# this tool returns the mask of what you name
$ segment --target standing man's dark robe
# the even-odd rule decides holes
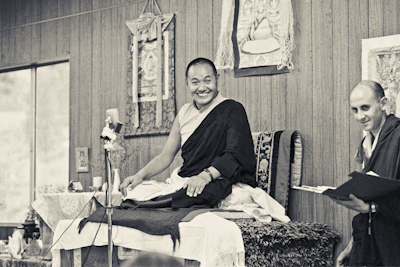
[[[372,200],[378,205],[378,212],[372,214],[371,231],[371,235],[368,234],[369,221],[368,223],[369,214],[358,214],[353,219],[353,235],[354,243],[349,266],[400,266],[400,191],[395,192],[382,198]],[[372,154],[370,159],[365,161],[365,165],[363,172],[373,171],[380,176],[400,180],[400,120],[393,115],[388,115],[379,135],[377,144]]]

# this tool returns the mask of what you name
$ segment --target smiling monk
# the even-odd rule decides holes
[[[183,105],[174,121],[170,134],[162,151],[142,169],[134,175],[126,178],[119,188],[124,195],[138,185],[169,167],[178,151],[182,151],[183,164],[175,172],[180,178],[190,178],[185,181],[182,188],[171,194],[163,197],[159,197],[150,203],[160,207],[182,208],[197,205],[204,205],[210,207],[216,206],[218,202],[228,196],[232,190],[232,184],[240,182],[256,186],[255,176],[256,162],[254,154],[252,137],[245,109],[241,104],[233,100],[225,98],[218,92],[218,74],[212,61],[204,58],[197,58],[188,64],[186,71],[186,85],[192,96],[192,102]],[[141,206],[147,206],[143,202]]]

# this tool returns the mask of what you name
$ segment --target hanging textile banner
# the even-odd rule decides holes
[[[217,69],[233,69],[236,77],[256,75],[276,74],[289,72],[289,69],[293,69],[291,58],[294,46],[293,17],[291,0],[223,0],[221,23],[221,29],[215,62]]]
[[[131,136],[157,134],[168,134],[172,126],[173,121],[175,117],[175,89],[174,70],[175,66],[174,39],[174,14],[166,14],[157,16],[151,13],[144,13],[137,19],[125,22],[130,31],[128,38],[129,46],[128,72],[127,89],[128,93],[126,115],[125,136]]]

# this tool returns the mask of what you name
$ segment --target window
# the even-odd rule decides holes
[[[21,223],[26,219],[30,203],[36,198],[38,193],[45,191],[49,192],[66,187],[68,183],[69,149],[69,62],[53,64],[0,73],[0,133],[2,144],[0,151],[0,212],[1,216],[0,223]]]

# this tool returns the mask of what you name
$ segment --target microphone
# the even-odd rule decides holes
[[[110,109],[106,110],[106,116],[109,124],[108,125],[110,129],[114,129],[114,131],[119,134],[122,127],[122,123],[119,120],[118,111],[117,109]]]
[[[122,123],[120,122],[119,121],[118,114],[118,110],[116,109],[108,109],[106,112],[106,121],[105,119],[106,126],[104,127],[100,137],[101,138],[111,143],[110,145],[116,140],[117,136],[116,134],[120,133],[122,127]]]

